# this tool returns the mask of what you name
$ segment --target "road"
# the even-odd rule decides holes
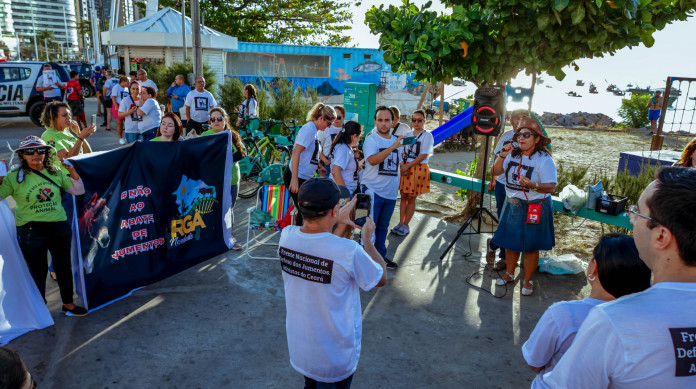
[[[0,160],[9,160],[11,157],[11,152],[7,146],[8,141],[13,149],[17,147],[23,138],[32,135],[41,136],[45,129],[32,123],[29,117],[0,117]],[[118,142],[118,137],[116,131],[116,121],[112,120],[111,131],[105,131],[105,127],[99,127],[95,133],[87,139],[93,151],[100,151],[109,150],[121,146]],[[97,103],[96,97],[86,99],[85,107],[88,123],[92,115],[96,113]],[[101,124],[103,118],[98,116],[98,123]]]

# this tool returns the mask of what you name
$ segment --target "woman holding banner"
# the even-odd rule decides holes
[[[492,176],[504,175],[507,201],[504,205],[498,226],[491,243],[505,249],[505,253],[507,272],[497,281],[497,285],[503,285],[513,281],[518,258],[523,253],[524,271],[524,280],[521,293],[526,296],[533,293],[533,276],[538,267],[540,250],[550,250],[555,244],[553,217],[553,205],[550,194],[555,190],[557,182],[556,166],[546,146],[552,141],[545,136],[539,124],[531,117],[522,117],[515,129],[514,139],[520,146],[513,149],[511,145],[505,146],[493,165]]]
[[[19,245],[32,277],[45,302],[45,284],[48,267],[47,252],[51,254],[63,305],[62,310],[76,316],[83,316],[87,314],[86,308],[76,306],[73,302],[73,286],[70,251],[72,233],[65,210],[61,203],[63,191],[75,195],[84,194],[84,186],[79,176],[73,167],[64,163],[61,165],[69,175],[64,175],[48,154],[56,149],[36,136],[29,136],[23,140],[15,151],[19,159],[20,168],[8,173],[0,185],[0,201],[12,195],[16,203],[15,215],[17,227],[17,236]]]
[[[156,137],[150,141],[157,142],[175,142],[183,140],[182,137],[182,130],[183,126],[181,121],[177,115],[171,112],[168,112],[162,117],[160,125],[157,129]]]
[[[213,107],[209,113],[210,117],[209,122],[212,128],[202,133],[201,136],[206,136],[216,134],[225,131],[229,131],[231,135],[233,154],[233,162],[231,184],[231,211],[237,201],[239,179],[240,175],[239,161],[246,156],[246,151],[241,137],[238,132],[229,127],[229,118],[227,113],[223,108],[217,107]],[[236,238],[232,237],[235,242],[231,250],[242,250],[242,246],[237,242]]]

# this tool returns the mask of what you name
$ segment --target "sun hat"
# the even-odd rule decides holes
[[[26,149],[41,148],[49,148],[53,149],[55,147],[48,145],[45,141],[38,137],[31,135],[33,136],[28,136],[21,141],[18,148],[14,150],[15,152]]]
[[[312,178],[301,185],[298,191],[298,207],[305,217],[311,217],[324,216],[326,211],[330,210],[338,203],[341,196],[341,191],[335,182],[328,178]]]
[[[517,133],[522,129],[528,129],[535,132],[540,136],[541,140],[543,146],[547,146],[551,143],[551,139],[544,135],[543,129],[541,127],[535,120],[530,117],[521,117],[517,122],[517,126],[514,127],[514,132]]]

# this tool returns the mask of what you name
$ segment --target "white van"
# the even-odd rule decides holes
[[[37,126],[41,126],[40,117],[44,106],[43,93],[36,91],[36,84],[45,62],[35,61],[12,61],[0,63],[0,117],[13,116],[29,116]],[[50,62],[51,65],[63,84],[69,82],[69,74],[63,67],[56,63]]]

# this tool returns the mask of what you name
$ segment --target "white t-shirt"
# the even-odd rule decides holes
[[[143,104],[140,108],[146,115],[142,117],[142,121],[138,122],[138,129],[140,133],[157,127],[160,125],[161,115],[160,106],[154,98],[148,98]]]
[[[550,155],[543,153],[534,153],[531,159],[524,154],[513,158],[512,154],[508,154],[503,163],[503,174],[507,197],[514,198],[534,200],[543,199],[547,194],[538,192],[534,192],[528,188],[524,188],[527,197],[526,198],[519,183],[518,174],[519,167],[519,174],[528,178],[534,183],[557,183],[557,172],[555,163]],[[520,168],[520,156],[522,157],[522,162]]]
[[[36,82],[36,87],[45,87],[50,85],[53,88],[42,92],[44,97],[47,98],[60,97],[61,93],[60,88],[54,84],[46,84],[45,79],[49,78],[49,80],[55,80],[54,82],[61,82],[56,73],[55,70],[51,70],[48,77],[44,77],[43,70],[42,71],[42,75],[38,77],[37,84]]]
[[[331,165],[331,169],[333,172],[333,166],[337,166],[341,168],[341,176],[346,186],[351,193],[355,191],[359,177],[359,171],[357,167],[357,162],[354,153],[349,146],[344,143],[340,143],[334,148]],[[330,178],[335,181],[332,173]]]
[[[129,92],[127,88],[122,87],[119,83],[112,87],[111,96],[116,98],[115,99],[116,103],[120,105],[122,100],[126,97],[129,96]]]
[[[428,156],[420,163],[428,163],[429,157],[433,154],[434,150],[434,139],[431,133],[426,130],[422,130],[420,134],[417,137],[416,143],[412,145],[408,145],[404,146],[403,151],[406,158],[406,162],[410,162],[417,158],[420,154],[427,154]],[[413,131],[406,133],[405,136],[409,137],[414,136]]]
[[[522,347],[522,353],[528,365],[544,368],[536,377],[532,384],[532,388],[543,388],[547,387],[543,380],[543,375],[551,371],[571,345],[580,327],[588,315],[591,309],[605,301],[589,298],[575,301],[563,301],[554,304],[547,309]]]
[[[208,111],[216,105],[216,101],[213,96],[209,91],[205,90],[203,92],[199,92],[195,89],[190,92],[186,95],[185,105],[190,107],[190,119],[200,123],[208,122],[210,117]]]
[[[409,126],[407,124],[403,123],[399,123],[396,128],[391,130],[392,134],[397,137],[400,136],[406,136],[411,130]],[[373,135],[377,134],[377,129],[376,127],[371,131],[371,135]]]
[[[382,278],[383,270],[356,242],[327,233],[308,234],[301,232],[299,226],[288,226],[282,230],[278,251],[284,284],[286,307],[286,332],[291,365],[302,375],[321,382],[338,382],[352,375],[356,371],[361,349],[362,317],[359,288],[367,291],[376,286]]]
[[[158,89],[155,83],[151,79],[147,79],[144,81],[138,81],[141,85],[143,87],[151,87],[158,91]]]
[[[256,98],[252,98],[248,100],[245,99],[239,106],[238,109],[240,117],[258,116],[258,106]],[[248,109],[246,108],[248,104]]]
[[[552,387],[575,388],[696,388],[696,283],[663,282],[654,285],[645,291],[625,296],[593,308],[578,332],[572,345],[551,372],[544,375],[544,381]]]
[[[114,77],[111,78],[106,80],[104,84],[104,86],[106,89],[106,93],[105,97],[109,99],[112,95],[112,91],[115,85],[118,85],[118,79]]]
[[[494,162],[496,157],[495,155],[502,149],[504,142],[511,140],[514,135],[514,130],[508,130],[502,134],[499,140],[494,149],[490,164],[492,166]],[[505,178],[504,174],[500,174],[502,175],[497,176],[496,182],[505,185]]]
[[[319,161],[318,154],[322,150],[317,140],[317,129],[314,123],[310,121],[303,126],[301,128],[296,136],[295,145],[300,145],[306,148],[300,154],[298,177],[305,180],[312,178],[317,170]],[[292,160],[289,166],[291,172],[292,170]]]
[[[369,157],[378,153],[394,144],[396,137],[392,136],[386,139],[376,133],[366,137],[363,146],[363,151],[365,158],[365,166],[364,173],[361,184],[366,186],[382,198],[395,200],[398,195],[398,190],[400,179],[400,171],[399,166],[402,159],[402,148],[400,147],[395,150],[382,162],[376,165],[371,165],[368,160]]]
[[[124,118],[124,131],[127,133],[139,133],[138,124],[144,119],[137,115],[137,110],[130,115],[129,115]],[[132,104],[139,105],[139,100],[134,102],[130,96],[126,96],[121,102],[119,106],[119,112],[127,112],[130,108]]]
[[[317,132],[317,139],[322,146],[323,152],[326,157],[331,158],[329,154],[331,146],[333,141],[343,128],[341,127],[336,127],[332,126],[328,127],[323,131]]]

